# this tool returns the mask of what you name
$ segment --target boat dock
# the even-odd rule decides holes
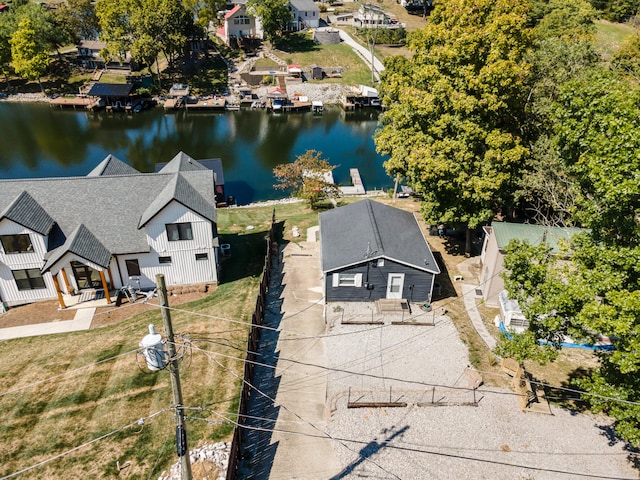
[[[343,195],[365,195],[366,193],[358,168],[351,168],[350,171],[351,183],[353,184],[350,186],[341,186],[340,189]]]
[[[224,110],[227,103],[226,99],[218,97],[210,97],[208,98],[190,98],[185,102],[185,106],[187,111],[202,110]]]
[[[79,108],[90,110],[95,110],[105,105],[101,103],[100,98],[94,97],[61,97],[63,96],[50,100],[50,107],[59,107],[60,109],[69,108],[73,108],[75,111]]]

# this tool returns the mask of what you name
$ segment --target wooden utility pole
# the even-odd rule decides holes
[[[170,376],[173,394],[173,398],[176,409],[176,434],[177,452],[181,462],[182,480],[192,480],[192,476],[189,451],[187,440],[185,420],[184,417],[183,404],[178,364],[176,357],[176,351],[170,313],[165,280],[164,275],[156,274],[156,282],[161,309],[164,329],[166,334],[168,346]]]

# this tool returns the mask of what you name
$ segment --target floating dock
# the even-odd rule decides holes
[[[224,110],[227,103],[226,99],[217,97],[211,98],[190,98],[185,102],[185,106],[188,111],[199,110]]]
[[[351,168],[350,173],[352,185],[350,186],[341,186],[340,189],[343,195],[348,195],[346,196],[355,195],[365,195],[366,193],[358,168]]]

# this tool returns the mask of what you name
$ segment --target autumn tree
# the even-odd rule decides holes
[[[328,181],[327,174],[330,174],[335,167],[322,157],[322,153],[314,150],[309,150],[297,157],[295,161],[291,163],[281,164],[275,167],[273,171],[278,183],[273,186],[277,189],[289,191],[292,196],[307,200],[313,209],[321,200],[338,197],[340,193],[339,187],[332,182]]]
[[[463,223],[472,229],[490,220],[510,203],[528,150],[521,141],[521,130],[528,91],[527,82],[531,66],[523,59],[531,41],[525,2],[505,0],[452,0],[437,3],[424,29],[408,36],[408,48],[414,52],[410,59],[394,58],[386,62],[380,88],[383,102],[388,108],[381,118],[381,127],[375,138],[377,150],[391,157],[384,165],[391,176],[401,174],[423,199],[422,212],[427,221],[434,223]],[[471,249],[471,234],[468,230],[466,251]]]
[[[55,15],[62,28],[70,34],[74,43],[78,43],[82,39],[97,39],[100,33],[98,19],[95,13],[95,3],[91,0],[69,0],[64,3],[56,10]]]

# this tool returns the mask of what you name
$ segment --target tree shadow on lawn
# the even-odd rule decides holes
[[[278,40],[276,45],[278,50],[288,53],[299,53],[315,51],[319,50],[319,48],[307,34],[303,33],[295,33],[284,36]]]
[[[220,283],[230,283],[249,276],[258,277],[262,274],[267,253],[266,239],[268,236],[268,231],[259,231],[252,233],[230,233],[220,234],[220,244],[229,244],[230,247],[228,255],[220,255]]]

